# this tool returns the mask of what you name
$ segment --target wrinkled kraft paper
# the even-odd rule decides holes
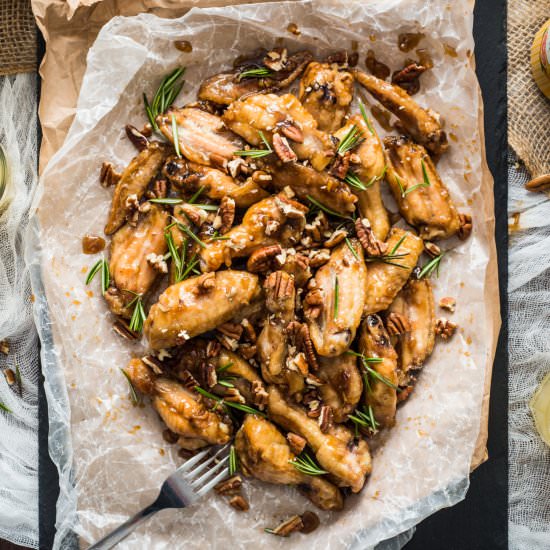
[[[459,304],[453,318],[461,328],[450,343],[437,345],[412,397],[398,412],[397,426],[384,436],[383,445],[374,453],[374,471],[364,491],[349,499],[344,514],[320,514],[323,526],[310,536],[294,535],[291,543],[297,548],[364,548],[404,531],[428,515],[463,498],[470,468],[484,460],[490,374],[500,322],[494,229],[492,182],[485,160],[479,87],[473,69],[472,2],[377,1],[366,4],[339,1],[291,2],[191,10],[183,19],[169,20],[146,14],[131,18],[115,17],[103,28],[90,52],[75,118],[62,148],[52,157],[43,175],[38,214],[42,278],[48,303],[40,295],[36,303],[39,318],[52,334],[42,353],[50,415],[50,452],[60,471],[61,495],[58,505],[56,548],[73,528],[83,541],[91,542],[153,499],[162,480],[181,462],[175,449],[162,441],[160,421],[150,408],[133,408],[119,368],[142,349],[124,342],[111,331],[112,321],[94,285],[91,297],[82,281],[94,258],[81,255],[80,240],[85,233],[101,233],[111,195],[97,183],[99,166],[107,158],[121,168],[135,153],[123,135],[123,124],[144,122],[140,93],[152,94],[161,76],[177,65],[187,65],[187,82],[177,104],[193,100],[200,79],[229,65],[236,56],[262,46],[271,47],[280,36],[289,48],[307,47],[320,56],[358,41],[361,64],[369,47],[395,70],[409,55],[397,51],[397,33],[422,30],[427,34],[422,45],[430,50],[436,66],[424,78],[418,101],[443,114],[452,146],[438,166],[460,210],[473,213],[475,231],[467,242],[450,241],[440,278],[434,280],[436,297],[453,295]],[[292,489],[253,482],[245,486],[252,510],[246,514],[236,512],[217,496],[184,511],[164,511],[120,546],[126,548],[224,548],[230,543],[239,547],[282,547],[286,542],[263,534],[261,529],[312,506]],[[83,55],[89,43],[80,35],[85,18],[79,10],[86,9],[97,26],[118,10],[111,2],[99,16],[100,3],[88,8],[74,6],[51,12],[43,1],[33,5],[52,47],[42,67],[45,84],[41,109],[46,155],[57,148],[75,111],[74,102],[81,80]],[[191,54],[181,53],[172,46],[175,39],[188,39],[194,47]],[[285,30],[290,22],[297,24],[302,34],[295,36]],[[456,58],[445,54],[443,42],[457,49]],[[73,29],[70,22],[79,13],[80,23]]]

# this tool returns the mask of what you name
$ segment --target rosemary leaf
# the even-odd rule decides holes
[[[368,128],[372,135],[375,135],[375,131],[369,118],[367,114],[366,109],[362,101],[360,99],[359,101],[359,108],[362,116]]]
[[[103,258],[97,261],[92,267],[89,272],[86,278],[85,284],[87,285],[92,281],[94,277],[101,268],[104,260],[103,261]]]
[[[162,198],[157,198],[149,199],[148,203],[149,202],[157,204],[176,205],[182,203],[183,201],[182,199],[166,197]]]
[[[0,402],[0,409],[8,413],[12,413],[13,411],[7,407],[7,406]]]
[[[239,466],[238,465],[238,458],[235,449],[236,448],[232,445],[231,444],[229,455],[229,461],[228,470],[229,476],[233,476],[237,471]]]
[[[435,269],[437,277],[439,277],[439,272],[440,264],[442,259],[446,252],[443,252],[434,258],[423,267],[417,277],[419,279],[426,278],[430,278]]]
[[[205,390],[199,386],[195,386],[194,389],[200,394],[212,400],[216,401],[217,405],[215,406],[221,405],[232,408],[251,414],[258,415],[263,417],[267,416],[264,413],[244,404],[225,401],[221,398]]]
[[[393,256],[402,244],[406,238],[406,234],[399,239],[399,240],[390,252],[389,255],[389,256]]]
[[[339,283],[337,275],[335,278],[334,289],[334,304],[333,319],[336,320],[338,316],[339,300]]]
[[[302,452],[300,455],[289,461],[295,469],[304,474],[312,476],[323,475],[328,473],[319,466],[307,452]]]
[[[130,330],[138,333],[142,331],[143,327],[143,323],[146,318],[141,296],[136,294],[136,297],[125,308],[133,307],[133,311],[129,326]]]
[[[345,352],[345,353],[349,355],[352,355],[358,357],[362,360],[363,363],[371,364],[375,364],[380,363],[384,360],[382,358],[374,357],[367,357],[363,354],[362,353],[358,353],[350,349]]]
[[[354,148],[360,144],[364,139],[360,130],[356,125],[352,125],[352,126],[346,135],[341,140],[337,149],[337,153],[341,155]]]
[[[176,69],[170,73],[162,80],[160,85],[155,94],[150,104],[145,93],[143,93],[143,98],[145,110],[148,118],[154,130],[158,131],[159,129],[155,118],[160,114],[165,112],[173,103],[182,88],[184,82],[180,80],[186,69],[182,67]]]
[[[368,408],[355,409],[354,414],[350,414],[348,417],[355,425],[356,427],[361,426],[370,430],[371,432],[376,433],[379,426],[379,423],[376,421],[372,407],[369,404]]]
[[[259,135],[262,141],[265,145],[267,149],[256,149],[240,150],[234,151],[233,155],[244,157],[249,157],[255,159],[264,157],[271,154],[273,151],[270,145],[262,131],[258,131]]]
[[[219,207],[215,205],[207,204],[202,204],[194,203],[194,207],[195,206],[202,209],[206,211],[215,211],[219,210]]]
[[[423,178],[423,183],[427,186],[431,185],[430,184],[429,176],[428,176],[426,167],[425,163],[423,159],[421,159],[421,163]]]
[[[225,371],[235,364],[232,362],[230,362],[216,369],[217,373],[220,373]]]
[[[379,373],[371,367],[364,363],[363,366],[370,377],[379,381],[390,387],[395,390],[398,389],[397,385],[392,382],[387,378]]]
[[[368,186],[374,183],[375,179],[372,179],[369,184],[365,185],[354,172],[348,172],[345,176],[344,181],[353,187],[358,189],[364,191],[366,190]]]
[[[182,224],[178,224],[178,227],[198,244],[203,248],[206,248],[206,244],[192,231],[186,226]]]
[[[178,128],[174,114],[171,115],[172,132],[173,142],[175,151],[178,158],[182,158],[180,151],[179,138],[179,133]]]
[[[131,400],[134,405],[138,405],[140,401],[140,400],[131,380],[129,376],[123,368],[120,368],[120,370],[126,379],[129,387],[129,392]]]
[[[360,260],[360,259],[357,253],[348,237],[346,237],[345,240],[346,244],[354,256],[359,262]]]
[[[306,198],[315,206],[327,213],[336,217],[337,217],[348,220],[352,220],[351,216],[346,216],[342,215],[335,211],[329,208],[315,199],[311,196],[306,194]]]
[[[190,204],[194,204],[198,197],[201,195],[205,188],[204,186],[201,186],[195,193],[187,202]]]
[[[101,288],[103,296],[108,289],[110,282],[109,264],[103,257],[93,265],[88,274],[86,278],[85,284],[89,285],[97,273],[100,272],[101,282]]]
[[[256,68],[249,69],[242,71],[237,77],[237,81],[241,82],[240,81],[247,78],[256,78],[272,76],[274,74],[270,70],[265,67],[258,67]]]

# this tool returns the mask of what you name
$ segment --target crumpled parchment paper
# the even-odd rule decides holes
[[[492,361],[499,321],[493,228],[492,181],[486,167],[479,121],[479,90],[472,63],[472,8],[471,1],[376,0],[368,3],[322,0],[194,9],[180,19],[166,20],[150,15],[113,19],[103,28],[89,53],[76,117],[63,147],[54,155],[43,175],[35,247],[26,252],[35,257],[35,291],[40,268],[47,301],[38,293],[36,304],[44,343],[43,362],[50,416],[50,453],[60,472],[61,496],[58,504],[56,548],[68,547],[67,537],[74,530],[86,546],[154,499],[164,478],[181,463],[176,450],[161,438],[162,424],[150,407],[133,407],[120,369],[132,355],[139,355],[144,347],[121,340],[112,330],[112,319],[100,295],[98,281],[89,288],[84,285],[85,274],[97,258],[81,254],[81,238],[87,233],[101,234],[112,194],[97,183],[100,164],[107,159],[122,168],[135,153],[124,134],[125,123],[143,124],[142,92],[152,95],[163,75],[176,66],[186,65],[186,83],[176,105],[193,100],[200,80],[231,65],[235,56],[280,42],[292,50],[307,47],[320,57],[357,42],[362,66],[368,48],[395,70],[410,56],[397,50],[397,34],[421,30],[427,35],[419,47],[428,48],[436,66],[422,77],[422,89],[415,99],[443,115],[452,146],[437,165],[460,210],[473,214],[474,232],[466,242],[451,241],[443,246],[454,249],[443,260],[440,278],[433,281],[436,297],[455,296],[458,310],[451,318],[461,327],[449,343],[438,345],[424,369],[411,399],[398,411],[397,426],[383,437],[383,443],[374,454],[374,471],[363,492],[348,499],[345,512],[337,514],[320,513],[321,528],[309,535],[294,534],[292,548],[365,548],[408,529],[428,515],[463,498],[468,485],[468,473],[480,427],[481,407],[487,368]],[[251,481],[244,489],[252,507],[248,513],[237,512],[216,494],[185,510],[164,510],[122,543],[119,548],[282,548],[288,541],[264,534],[262,529],[313,506],[294,490]],[[176,39],[190,40],[194,50],[186,55],[172,45]],[[287,32],[289,22],[298,25],[300,35]],[[445,53],[444,43],[456,50],[456,57]]]

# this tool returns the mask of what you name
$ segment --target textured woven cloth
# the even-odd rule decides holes
[[[550,16],[550,0],[508,0],[508,27],[507,31],[508,51],[508,129],[510,145],[525,163],[534,177],[550,172],[550,106],[550,101],[540,91],[533,79],[531,72],[530,59],[531,45],[536,33]]]
[[[35,71],[37,62],[36,33],[36,27],[31,8],[30,0],[0,0],[0,75],[3,75]]]
[[[527,192],[523,187],[530,177],[528,171],[517,164],[515,155],[509,155],[509,209],[510,221],[509,276],[509,525],[510,550],[541,550],[550,548],[550,451],[537,434],[529,407],[529,401],[544,375],[550,371],[550,341],[547,336],[550,319],[550,203],[546,195]]]

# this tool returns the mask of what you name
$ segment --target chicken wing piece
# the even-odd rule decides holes
[[[235,438],[235,448],[243,473],[248,476],[252,476],[264,482],[288,485],[297,485],[314,504],[324,510],[341,510],[343,506],[343,498],[338,488],[324,478],[316,476],[309,476],[298,471],[291,463],[295,458],[285,438],[277,428],[269,421],[257,416],[247,415]]]
[[[160,170],[165,159],[168,154],[168,148],[164,145],[157,142],[150,142],[147,147],[134,157],[122,174],[115,188],[107,223],[104,230],[106,235],[111,235],[121,227],[132,212],[136,203],[144,194],[150,182]]]
[[[370,474],[372,468],[371,459],[367,443],[363,439],[356,440],[351,431],[342,425],[331,426],[326,433],[322,432],[317,421],[309,417],[303,409],[289,402],[277,387],[271,385],[268,389],[268,413],[270,418],[285,429],[293,432],[305,438],[309,446],[313,451],[319,464],[334,477],[339,486],[350,486],[353,492],[359,492],[365,483],[366,476]]]
[[[388,246],[388,253],[380,259],[369,263],[367,278],[367,288],[364,315],[372,314],[387,309],[397,294],[406,283],[423,250],[423,240],[412,233],[399,228],[395,227],[390,230],[387,242]]]
[[[224,113],[223,120],[231,130],[242,137],[249,143],[255,146],[264,146],[260,131],[269,142],[289,140],[288,144],[299,160],[309,160],[315,169],[321,171],[326,167],[334,153],[334,146],[329,135],[317,129],[317,122],[302,105],[294,95],[290,94],[279,96],[272,94],[262,95],[258,94],[232,103]],[[278,146],[276,142],[272,145],[277,153]],[[291,157],[282,160],[293,160]]]
[[[117,315],[130,318],[132,313],[126,305],[134,299],[136,294],[143,296],[149,291],[159,274],[166,271],[166,265],[162,257],[166,253],[167,245],[164,235],[165,228],[168,223],[168,213],[157,205],[152,205],[149,211],[141,217],[136,227],[127,224],[117,231],[112,239],[110,250],[110,263],[109,268],[112,284],[106,293],[105,297],[111,310]]]
[[[160,297],[158,302],[152,306],[144,325],[144,332],[152,349],[156,350],[183,344],[186,340],[213,329],[230,320],[238,320],[247,316],[251,310],[256,309],[261,300],[261,288],[256,275],[241,271],[226,270],[220,272],[194,277],[168,287]]]
[[[346,422],[348,416],[356,407],[360,400],[363,389],[363,383],[361,375],[357,367],[357,358],[350,354],[345,353],[339,356],[329,358],[319,357],[319,369],[315,374],[323,383],[318,389],[320,395],[323,403],[331,407],[333,415],[333,420],[338,423]]]
[[[387,180],[398,205],[400,212],[407,222],[417,228],[422,238],[428,240],[447,238],[457,233],[460,227],[459,216],[447,188],[441,180],[432,161],[424,148],[403,137],[387,137],[385,141],[388,170]]]
[[[199,255],[202,272],[214,271],[220,268],[223,264],[230,266],[234,258],[247,257],[259,248],[278,243],[284,246],[291,246],[299,242],[305,223],[305,215],[308,208],[297,202],[290,200],[282,193],[263,200],[251,206],[245,214],[241,224],[234,227],[224,235],[224,239],[208,242]]]
[[[358,199],[349,189],[348,185],[324,171],[320,172],[309,166],[305,166],[299,163],[284,163],[277,161],[272,163],[260,162],[256,163],[270,176],[272,180],[266,180],[265,184],[278,190],[290,187],[299,199],[306,201],[310,197],[342,215],[347,215],[355,211],[355,203]]]
[[[232,433],[232,425],[215,412],[207,409],[204,404],[201,396],[187,389],[177,381],[161,376],[156,375],[138,358],[133,358],[124,370],[128,376],[134,388],[142,393],[151,396],[153,406],[169,429],[180,436],[178,442],[181,447],[189,450],[193,450],[213,444],[224,444],[228,442]]]
[[[352,115],[346,125],[333,134],[340,141],[346,136],[354,125],[360,130],[363,140],[355,151],[360,163],[352,166],[348,174],[357,176],[367,190],[351,188],[358,198],[358,207],[362,218],[367,218],[370,222],[374,233],[377,239],[384,241],[386,238],[391,226],[388,212],[383,203],[380,185],[385,173],[385,162],[383,145],[372,124],[368,125],[362,115]]]
[[[320,130],[328,133],[332,133],[340,128],[353,99],[354,87],[354,79],[352,74],[347,70],[339,68],[337,64],[321,63],[313,61],[308,65],[300,83],[299,94],[299,99],[307,110],[317,122]]]
[[[397,335],[396,347],[399,357],[398,383],[404,390],[400,396],[400,400],[408,395],[414,383],[416,373],[422,366],[433,350],[435,339],[435,316],[433,292],[429,280],[423,279],[419,280],[411,278],[392,303],[388,310],[387,323],[398,322],[400,327],[404,327],[403,332]]]
[[[362,248],[354,239],[350,244],[354,248],[355,254],[345,242],[338,246],[332,253],[329,261],[317,271],[314,285],[304,299],[304,314],[307,320],[312,341],[319,355],[332,357],[340,355],[348,349],[355,336],[364,308],[367,284],[367,269],[363,256]]]
[[[243,148],[244,142],[236,135],[227,129],[220,117],[197,108],[187,107],[180,109],[169,109],[168,112],[157,117],[157,123],[162,133],[170,142],[174,143],[174,138],[172,130],[172,117],[175,117],[180,152],[190,161],[203,165],[224,168],[232,157],[234,152]]]
[[[377,373],[378,377],[366,375],[369,382],[365,395],[365,401],[367,405],[372,407],[373,413],[376,420],[382,428],[394,426],[397,401],[397,355],[391,343],[389,335],[381,318],[377,315],[368,315],[362,323],[359,338],[359,350],[366,358],[378,358],[382,361],[368,363],[368,367]]]
[[[199,100],[210,101],[220,105],[228,105],[242,97],[249,94],[266,92],[284,88],[290,85],[303,71],[312,58],[311,52],[305,51],[299,51],[289,56],[287,50],[283,48],[276,48],[269,52],[260,52],[257,60],[252,59],[244,61],[234,72],[217,74],[206,79],[201,85],[198,96]]]
[[[442,129],[439,119],[439,115],[431,110],[422,108],[400,87],[358,70],[353,73],[358,82],[386,108],[399,118],[404,129],[416,142],[421,144],[433,154],[440,154],[446,151],[448,147],[447,135]]]
[[[163,175],[180,190],[187,195],[192,195],[202,188],[204,195],[218,202],[226,196],[233,199],[237,208],[247,208],[253,204],[269,196],[269,194],[256,183],[252,177],[247,178],[245,182],[238,182],[228,174],[220,170],[192,162],[182,158],[173,157],[168,160],[163,168]]]

